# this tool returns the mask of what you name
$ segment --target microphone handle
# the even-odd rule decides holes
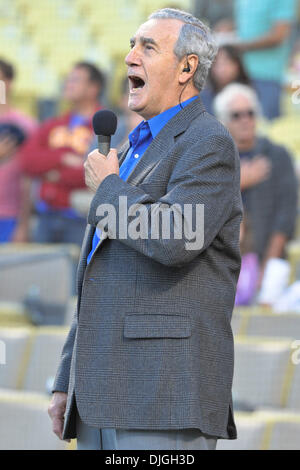
[[[106,156],[107,156],[110,150],[111,138],[111,136],[99,135],[98,136],[98,149],[100,153]]]

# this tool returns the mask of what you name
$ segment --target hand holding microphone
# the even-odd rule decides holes
[[[98,148],[90,153],[89,154],[84,164],[85,172],[85,181],[87,186],[94,192],[96,192],[98,187],[107,176],[111,174],[119,174],[119,166],[117,154],[117,149],[110,149],[111,136],[115,133],[117,125],[117,118],[115,114],[108,110],[101,110],[94,114],[93,122],[94,131],[98,138]]]

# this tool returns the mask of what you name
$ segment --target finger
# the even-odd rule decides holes
[[[56,407],[55,409],[51,408],[48,409],[48,413],[51,419],[54,420],[63,420],[64,418],[64,410]]]
[[[85,176],[85,184],[88,188],[90,185],[90,178],[87,176]]]
[[[117,156],[117,149],[113,148],[111,148],[107,156],[107,159],[115,159],[119,158]]]
[[[91,151],[88,155],[88,157],[92,156],[94,154],[99,154],[99,153],[98,149],[95,149]]]
[[[84,168],[86,175],[90,173],[90,174],[94,174],[95,170],[94,172],[95,163],[94,165],[94,160],[86,160],[86,162],[84,164]]]
[[[63,427],[64,421],[63,419],[54,417],[52,421],[52,428],[54,433],[61,439],[62,439]]]
[[[106,156],[101,153],[100,153],[98,149],[96,149],[94,150],[88,154],[87,161],[88,159],[92,160],[96,158],[99,159],[99,157],[101,157],[106,159]]]

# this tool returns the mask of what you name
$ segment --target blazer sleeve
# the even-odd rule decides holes
[[[137,186],[133,186],[120,179],[118,175],[113,174],[106,177],[99,186],[91,204],[88,216],[88,223],[101,229],[110,238],[116,239],[139,252],[167,266],[181,266],[191,261],[209,246],[227,220],[232,210],[234,196],[239,189],[239,161],[236,157],[236,148],[229,134],[218,136],[212,136],[201,142],[194,143],[181,155],[174,168],[168,183],[166,195],[157,200]],[[119,223],[120,217],[119,196],[126,196],[127,206],[127,212],[131,208],[139,208],[147,229],[142,238],[122,237]],[[159,235],[155,238],[151,232],[153,225],[153,218],[157,216],[158,211],[170,217],[170,223],[171,235],[168,239],[163,236],[162,227],[159,228]],[[116,215],[116,227],[110,227],[107,218],[100,216],[98,207],[102,204],[107,204],[114,207]],[[191,236],[193,230],[198,236],[198,241],[191,245]],[[193,223],[189,212],[185,212],[185,205],[189,205],[190,209],[194,214]],[[128,228],[133,219],[129,216],[127,220]],[[201,206],[204,210],[204,217],[201,221]],[[181,227],[180,237],[177,235]],[[197,223],[197,213],[200,214]],[[176,230],[177,236],[173,236]]]

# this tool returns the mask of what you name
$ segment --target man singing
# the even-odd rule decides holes
[[[145,119],[129,134],[129,141],[118,154],[113,148],[106,157],[96,150],[90,153],[85,163],[86,184],[95,194],[91,203],[77,276],[78,290],[78,303],[71,328],[65,344],[53,389],[53,396],[49,409],[54,431],[61,439],[77,438],[78,449],[215,449],[218,438],[236,439],[236,431],[232,406],[233,338],[230,324],[240,266],[239,229],[242,216],[239,157],[230,134],[214,117],[206,113],[199,96],[217,49],[206,26],[192,15],[167,7],[152,14],[131,39],[131,50],[126,58],[130,88],[129,107]],[[121,199],[126,202],[127,223],[129,228],[135,207],[144,215],[139,237],[124,234],[124,211],[119,204]],[[160,218],[169,221],[170,238],[160,226],[156,234],[151,233],[152,221],[159,211]],[[99,212],[102,206],[113,208],[118,222],[113,228]],[[193,243],[189,234],[194,234],[202,243]],[[203,220],[198,217],[204,207]]]

